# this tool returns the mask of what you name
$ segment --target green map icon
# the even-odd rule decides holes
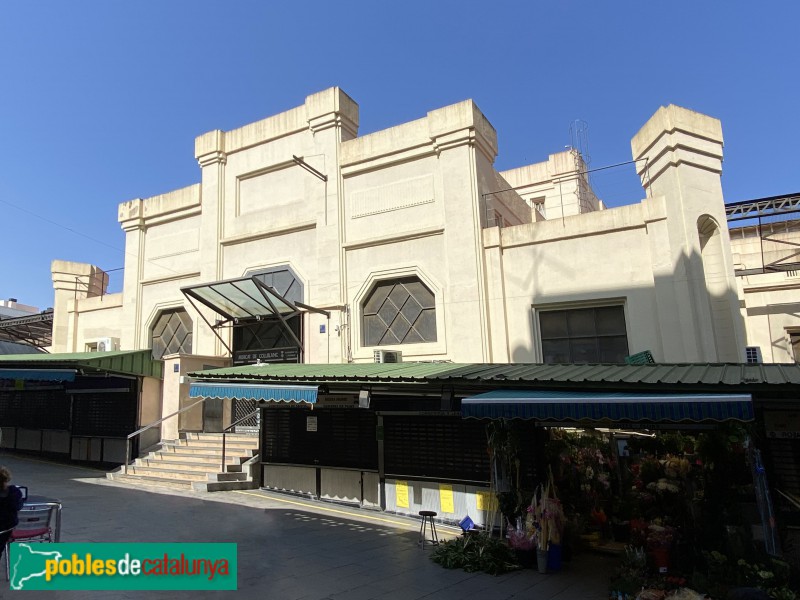
[[[36,581],[31,586],[31,581],[39,578],[45,580],[47,560],[59,560],[63,557],[60,552],[53,550],[45,550],[49,545],[41,544],[15,543],[8,549],[10,562],[9,567],[10,588],[14,590],[35,589],[43,589]]]

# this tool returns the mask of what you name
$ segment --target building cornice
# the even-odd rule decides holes
[[[439,235],[444,235],[445,229],[443,226],[419,229],[409,232],[391,236],[376,237],[343,244],[342,246],[345,250],[349,251],[389,244],[399,243]]]
[[[220,246],[229,246],[256,241],[258,240],[287,235],[298,232],[316,229],[317,225],[317,220],[297,223],[283,227],[253,233],[230,237],[220,240]]]
[[[139,281],[139,285],[143,287],[164,283],[189,279],[198,278],[202,275],[199,270],[192,272],[178,273],[161,277],[155,277],[147,279],[143,279]]]

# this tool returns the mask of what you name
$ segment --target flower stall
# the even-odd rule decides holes
[[[736,586],[759,586],[776,598],[790,599],[788,564],[766,553],[763,541],[758,538],[756,494],[752,473],[752,446],[744,426],[727,424],[708,430],[697,430],[692,433],[668,431],[572,429],[552,428],[548,455],[564,505],[565,518],[578,524],[580,541],[584,549],[620,555],[620,567],[610,583],[614,598],[638,597],[643,589],[656,589],[665,594],[673,589],[689,587],[706,592],[723,593]],[[721,570],[716,564],[721,556],[745,570]],[[756,576],[742,577],[742,572],[757,572],[757,564],[770,576],[761,580]]]
[[[754,487],[753,431],[744,424],[754,418],[749,396],[717,395],[668,396],[531,390],[505,390],[463,399],[462,416],[491,417],[512,431],[516,419],[534,420],[546,438],[536,469],[540,484],[528,505],[517,501],[504,503],[507,542],[519,555],[527,551],[527,563],[533,565],[531,549],[535,547],[540,558],[557,547],[560,560],[568,560],[577,551],[593,551],[619,555],[620,567],[609,583],[614,599],[636,598],[643,589],[658,589],[665,594],[672,589],[694,586],[698,591],[719,590],[748,582],[728,574],[721,580],[712,552],[747,565],[761,565],[775,577],[770,580],[773,597],[787,600],[789,576],[778,559],[769,555],[762,509],[764,503]],[[525,490],[512,488],[506,495],[511,500],[525,496]]]

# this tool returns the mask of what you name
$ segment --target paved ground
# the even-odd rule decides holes
[[[495,577],[486,574],[447,570],[433,563],[416,544],[419,523],[412,519],[316,502],[257,490],[204,494],[153,487],[142,488],[111,482],[99,471],[39,461],[3,453],[0,462],[11,468],[15,483],[28,486],[31,494],[59,497],[64,503],[61,542],[235,542],[238,546],[238,592],[14,592],[0,584],[0,595],[30,598],[201,598],[222,596],[276,600],[459,599],[472,595],[487,600],[526,598],[568,600],[601,600],[607,598],[607,577],[617,560],[590,554],[577,555],[560,573],[543,575],[529,569]]]

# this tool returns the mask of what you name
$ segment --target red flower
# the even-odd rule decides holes
[[[603,525],[607,522],[608,518],[603,509],[597,510],[593,509],[590,514],[591,520],[595,523],[599,525]]]

